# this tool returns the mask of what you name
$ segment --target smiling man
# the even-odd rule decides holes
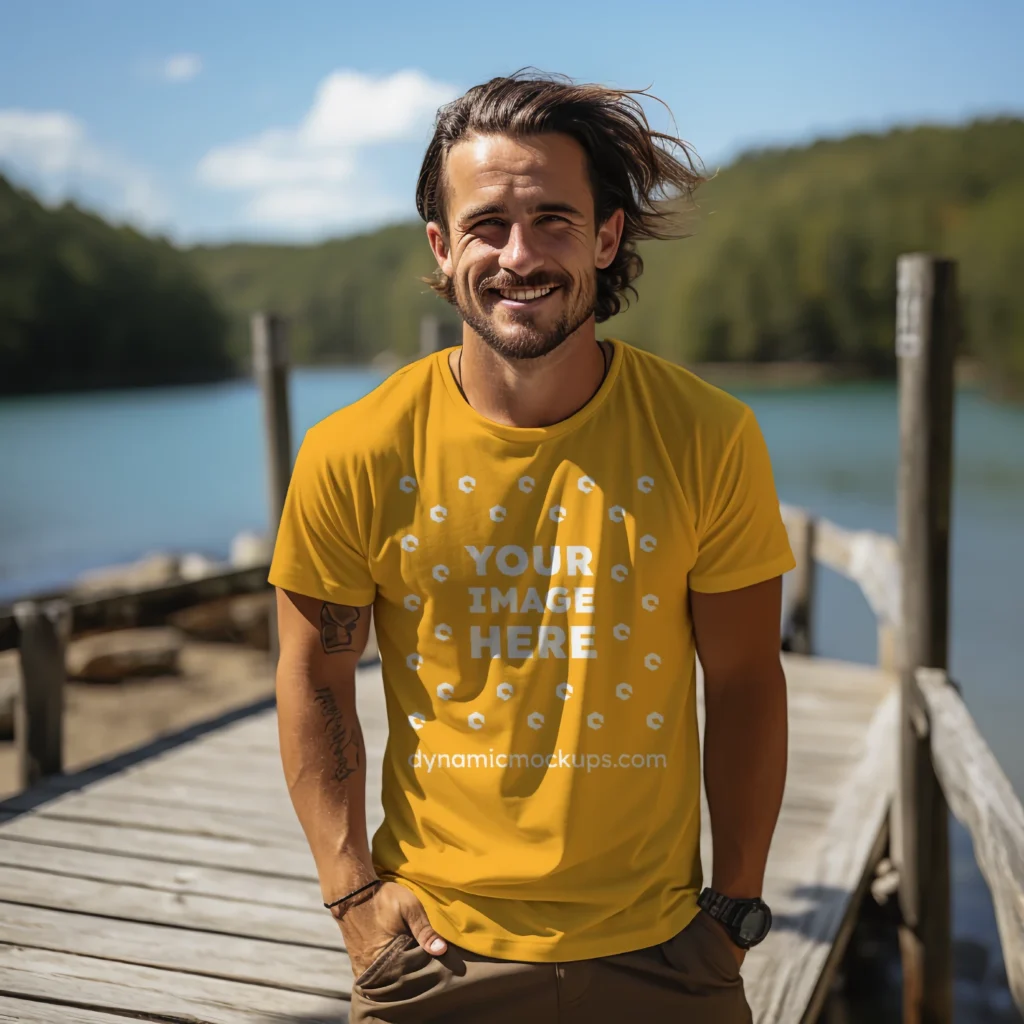
[[[764,442],[750,409],[686,371],[619,340],[597,341],[594,325],[616,314],[642,269],[637,242],[673,235],[672,199],[686,199],[700,181],[684,142],[651,130],[635,93],[526,74],[488,81],[441,110],[418,180],[417,203],[438,268],[432,285],[464,318],[462,345],[405,367],[368,396],[313,426],[302,440],[269,574],[279,593],[278,702],[282,758],[292,800],[316,861],[324,902],[338,919],[353,966],[352,1022],[747,1022],[750,1018],[740,973],[743,951],[766,937],[771,919],[760,893],[786,772],[786,696],[779,654],[781,575],[793,566]],[[373,613],[390,725],[381,786],[385,820],[369,845],[365,816],[366,757],[355,706],[355,671]],[[703,767],[713,834],[713,878],[704,889],[699,852],[701,760],[696,708],[696,655],[704,669],[706,720]]]

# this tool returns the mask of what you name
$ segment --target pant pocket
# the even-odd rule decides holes
[[[740,968],[735,956],[729,946],[729,940],[717,924],[700,909],[688,926],[675,936],[661,944],[662,953],[675,970],[685,975],[695,983],[700,983],[712,987],[735,984],[740,981]]]
[[[376,956],[358,978],[353,981],[353,988],[364,989],[373,985],[384,984],[391,980],[388,976],[388,967],[398,961],[400,953],[409,947],[409,943],[415,943],[415,938],[408,934],[400,934],[393,937]]]

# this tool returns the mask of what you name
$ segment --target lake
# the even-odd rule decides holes
[[[232,536],[243,530],[265,531],[267,522],[261,415],[257,392],[248,381],[198,387],[0,399],[0,603],[33,590],[61,585],[82,570],[134,558],[155,550],[189,550],[225,558]],[[1019,793],[1024,793],[1024,685],[1024,408],[995,404],[973,390],[962,390],[957,396],[952,545],[952,671],[979,726]],[[770,447],[780,497],[849,527],[896,532],[895,482],[898,447],[896,391],[890,384],[845,384],[802,389],[735,390],[754,409]],[[819,587],[818,648],[825,655],[867,662],[875,661],[875,621],[856,585],[824,572]],[[382,378],[370,371],[296,370],[291,381],[295,448],[307,427],[371,389]],[[964,832],[954,829],[956,935],[991,947],[995,941],[993,914]],[[991,984],[999,964],[992,962],[983,987],[958,982],[958,1005],[1002,998]]]

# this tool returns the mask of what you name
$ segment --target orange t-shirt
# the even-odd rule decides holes
[[[661,942],[682,929],[694,915],[699,891],[700,765],[695,686],[695,651],[687,593],[735,590],[779,575],[794,567],[762,435],[748,407],[687,371],[617,340],[610,369],[596,396],[574,416],[547,428],[517,428],[490,422],[465,403],[442,351],[400,370],[369,395],[328,417],[306,432],[291,480],[269,578],[276,586],[339,604],[373,607],[390,725],[383,777],[384,822],[373,838],[373,859],[380,876],[405,884],[422,900],[433,927],[444,937],[477,953],[508,959],[555,961],[602,956]]]

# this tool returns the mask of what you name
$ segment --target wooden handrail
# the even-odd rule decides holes
[[[921,668],[915,674],[921,702],[910,711],[921,736],[928,739],[934,768],[952,813],[970,833],[978,865],[991,891],[1011,995],[1019,1010],[1024,1014],[1024,808],[959,695],[942,670]],[[895,669],[895,635],[900,626],[900,569],[898,544],[893,537],[871,531],[851,531],[793,506],[782,506],[783,517],[799,562],[805,551],[814,564],[829,568],[857,583],[878,621],[880,640],[888,632],[889,655],[880,652],[881,663]],[[801,604],[804,580],[813,579],[813,567],[807,565],[797,577],[797,592],[789,595],[785,618],[788,623]]]
[[[60,597],[68,606],[71,615],[70,636],[82,633],[161,624],[174,612],[209,600],[257,592],[268,587],[269,563],[242,569],[232,569],[195,579],[138,590],[114,592],[106,595],[75,597],[73,593]],[[18,648],[20,643],[20,629],[13,610],[0,615],[0,651]],[[49,603],[52,597],[26,599],[41,604]]]
[[[803,508],[782,504],[780,508],[798,564],[794,581],[784,611],[783,635],[787,638],[786,649],[808,654],[813,653],[813,598],[815,587],[815,567],[821,566],[831,569],[858,584],[877,621],[880,666],[892,670],[896,669],[898,631],[900,627],[900,567],[898,543],[892,536],[868,530],[849,530],[821,517],[813,517]]]
[[[1016,1006],[1024,1014],[1024,809],[1012,786],[982,736],[955,687],[950,685],[943,670],[917,669],[916,681],[927,712],[926,723],[934,767],[950,809],[971,835],[976,860],[992,895],[1008,983]]]

